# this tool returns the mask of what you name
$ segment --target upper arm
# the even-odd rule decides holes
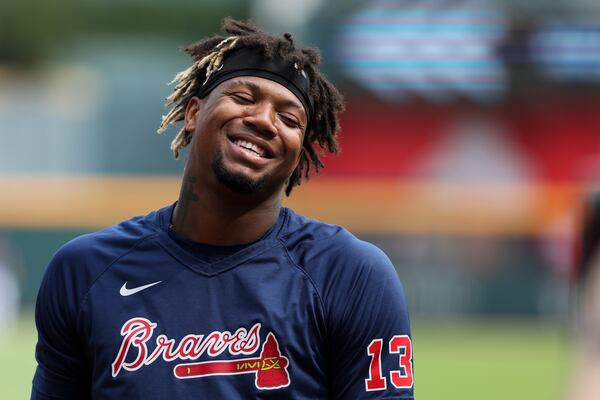
[[[346,265],[336,279],[335,288],[328,288],[328,322],[330,341],[330,366],[332,381],[332,393],[334,398],[352,399],[363,398],[386,398],[413,399],[412,339],[407,304],[401,284],[394,267],[385,254],[373,246],[361,249],[361,254],[345,258]]]
[[[38,335],[38,340],[35,351],[35,356],[38,363],[33,380],[32,399],[84,399],[89,397],[90,370],[82,347],[82,338],[78,335],[77,322],[78,300],[78,282],[67,257],[59,251],[47,268],[39,290],[36,305],[35,318]]]

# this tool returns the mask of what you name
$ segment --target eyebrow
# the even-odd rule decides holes
[[[306,116],[306,113],[303,105],[298,101],[293,100],[289,99],[279,101],[285,107],[291,107],[296,108],[303,112]],[[260,92],[261,90],[260,86],[252,82],[242,79],[238,79],[233,82],[233,84],[240,84],[247,87],[256,92]]]

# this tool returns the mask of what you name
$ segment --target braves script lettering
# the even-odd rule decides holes
[[[215,331],[207,335],[188,334],[178,342],[174,339],[169,338],[163,334],[157,336],[155,340],[155,346],[150,352],[148,345],[158,324],[145,318],[139,317],[134,317],[125,322],[122,327],[121,332],[123,339],[116,357],[112,364],[112,376],[116,377],[122,369],[129,371],[135,371],[145,365],[149,365],[160,358],[168,362],[175,360],[196,360],[204,354],[214,357],[227,351],[232,355],[237,355],[241,354],[248,355],[257,351],[260,345],[260,335],[261,323],[256,323],[248,330],[242,327],[238,329],[233,333],[226,331],[221,332]]]

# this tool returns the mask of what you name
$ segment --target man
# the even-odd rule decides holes
[[[585,195],[582,210],[580,244],[576,286],[577,292],[577,314],[575,319],[574,344],[575,355],[572,366],[572,375],[567,398],[575,400],[591,400],[600,398],[600,383],[597,378],[600,374],[600,237],[600,193],[594,192]]]
[[[38,365],[33,382],[32,399],[70,399],[171,398],[230,399],[245,398],[302,399],[413,398],[412,346],[406,301],[393,265],[378,248],[357,239],[342,228],[307,219],[281,206],[282,192],[289,193],[313,168],[323,167],[314,144],[334,153],[337,149],[338,113],[344,108],[340,94],[318,71],[319,56],[315,49],[296,49],[289,33],[280,38],[259,31],[253,26],[226,18],[223,28],[230,36],[209,38],[185,49],[196,60],[189,69],[177,75],[175,91],[167,100],[173,107],[162,123],[161,130],[176,121],[183,121],[183,127],[171,145],[176,157],[184,146],[190,145],[178,203],[93,234],[80,237],[63,246],[51,261],[39,291],[36,313],[39,338],[36,350]]]

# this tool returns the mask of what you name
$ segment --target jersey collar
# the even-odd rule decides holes
[[[183,248],[169,236],[168,231],[175,203],[158,211],[158,234],[155,239],[170,255],[183,264],[196,272],[206,276],[215,276],[231,269],[272,248],[280,245],[279,238],[289,216],[289,210],[282,207],[274,227],[270,231],[266,236],[245,248],[233,254],[213,262],[208,262],[199,259]]]

